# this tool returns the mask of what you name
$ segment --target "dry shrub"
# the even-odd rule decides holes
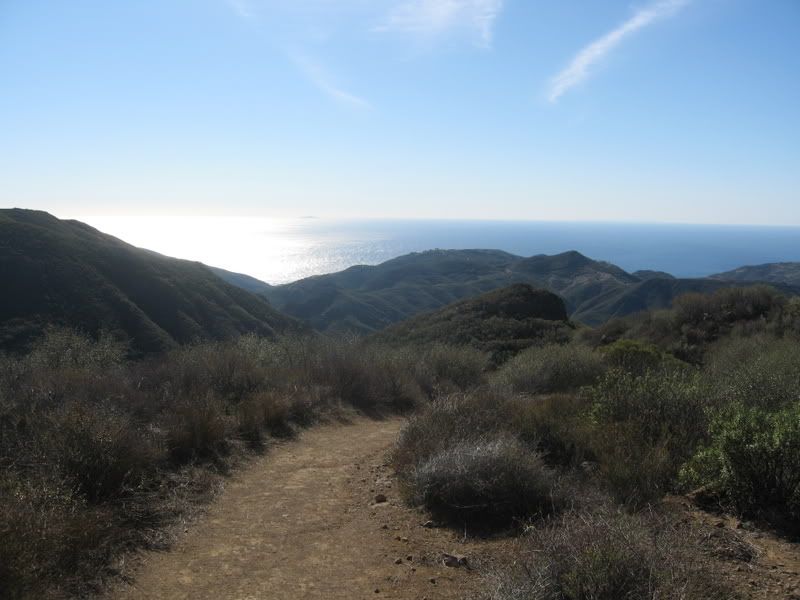
[[[437,399],[421,412],[411,417],[407,425],[401,433],[393,453],[393,461],[407,496],[413,503],[424,505],[444,519],[504,524],[512,520],[549,512],[558,501],[555,489],[556,477],[533,448],[519,440],[511,429],[513,414],[508,398],[500,391],[489,388],[481,388],[468,394],[455,394]]]
[[[73,402],[50,414],[42,432],[47,438],[38,440],[42,455],[76,486],[89,503],[98,503],[131,493],[144,485],[154,474],[155,468],[161,459],[161,454],[150,437],[144,434],[124,413],[107,406],[91,406],[81,402]]]
[[[238,428],[243,439],[255,445],[262,444],[267,434],[279,437],[285,437],[291,434],[292,403],[285,395],[263,390],[253,395],[237,405]]]
[[[393,461],[402,479],[409,475],[414,467],[450,445],[482,435],[487,435],[503,431],[508,421],[507,398],[493,389],[482,388],[467,394],[459,393],[438,398],[418,413],[412,415],[400,434],[392,454]]]
[[[731,591],[713,583],[707,574],[696,569],[694,562],[696,558],[680,534],[664,518],[649,512],[633,515],[608,509],[592,512],[569,512],[538,527],[530,527],[514,565],[491,577],[488,596],[492,600],[703,600],[732,598]]]
[[[217,458],[227,449],[227,444],[229,421],[224,412],[222,405],[210,392],[204,398],[192,401],[188,400],[179,401],[167,418],[166,427],[166,444],[171,457],[178,463],[184,463],[194,460],[212,459]]]
[[[4,598],[42,598],[83,597],[91,588],[90,572],[99,579],[98,565],[108,564],[125,540],[126,532],[120,528],[112,510],[106,507],[87,506],[83,498],[65,482],[49,476],[25,476],[12,472],[6,472],[0,481],[0,545],[0,589]]]
[[[448,446],[424,460],[414,469],[411,479],[415,502],[426,507],[436,515],[451,521],[471,520],[485,522],[507,522],[550,512],[558,502],[554,496],[555,478],[553,472],[545,466],[539,455],[532,452],[513,437],[501,435],[461,441]]]
[[[590,438],[592,434],[592,425],[587,417],[591,404],[587,396],[579,394],[554,394],[531,397],[522,396],[511,399],[509,403],[510,419],[508,425],[511,430],[517,433],[521,440],[542,453],[543,457],[548,464],[566,467],[576,467],[587,461],[593,461],[595,457],[591,449]]]

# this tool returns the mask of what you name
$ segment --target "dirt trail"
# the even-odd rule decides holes
[[[462,598],[480,585],[480,579],[472,569],[445,567],[441,561],[442,552],[469,554],[477,559],[494,544],[463,542],[453,531],[421,527],[425,516],[404,507],[395,492],[385,455],[403,424],[399,419],[380,421],[359,419],[350,424],[325,425],[305,431],[299,439],[276,447],[234,477],[203,519],[194,525],[170,552],[146,554],[132,584],[115,591],[115,598],[172,599],[339,599],[382,598],[447,599]],[[375,503],[376,494],[386,494],[388,501]]]

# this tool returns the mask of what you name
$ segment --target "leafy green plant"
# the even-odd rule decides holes
[[[746,514],[767,514],[771,512],[788,515],[796,519],[800,516],[800,403],[775,411],[736,403],[720,411],[711,423],[710,442],[698,451],[681,472],[681,479],[685,485],[693,487],[701,485],[709,486],[718,493],[733,507]]]

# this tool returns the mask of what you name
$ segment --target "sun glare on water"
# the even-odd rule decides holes
[[[103,232],[119,238],[128,243],[173,257],[203,262],[208,265],[247,274],[271,283],[281,283],[305,276],[314,267],[305,263],[319,241],[305,229],[305,219],[276,219],[268,218],[157,216],[88,216],[78,218]]]

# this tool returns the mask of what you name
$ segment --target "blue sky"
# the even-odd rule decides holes
[[[0,205],[41,208],[62,216],[190,214],[243,216],[436,217],[556,220],[607,220],[800,225],[800,3],[796,0],[540,0],[1,0],[0,11]]]

